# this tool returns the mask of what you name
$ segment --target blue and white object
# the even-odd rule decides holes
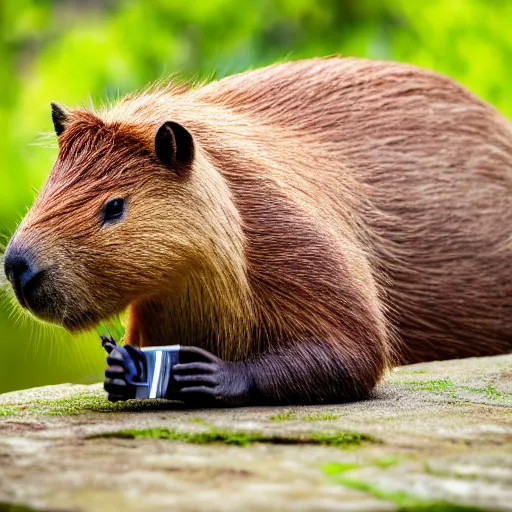
[[[135,398],[151,399],[160,398],[165,398],[168,394],[172,367],[179,362],[179,355],[180,345],[170,345],[172,346],[152,347],[141,348],[141,352],[145,355],[145,372],[146,382],[131,382],[136,388],[136,394]]]

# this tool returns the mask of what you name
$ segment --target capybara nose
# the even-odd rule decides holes
[[[4,264],[4,270],[7,278],[13,287],[18,300],[23,307],[30,308],[31,304],[31,299],[37,287],[41,280],[42,273],[32,261],[27,254],[13,250],[8,250],[5,255]]]

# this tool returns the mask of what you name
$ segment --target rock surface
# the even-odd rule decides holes
[[[369,401],[347,404],[309,407],[255,408],[220,410],[183,410],[177,404],[158,402],[108,404],[100,386],[61,385],[0,395],[0,512],[29,510],[130,511],[179,511],[312,510],[391,511],[512,510],[512,355],[495,357],[420,364],[394,370]]]

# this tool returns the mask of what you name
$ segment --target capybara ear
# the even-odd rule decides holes
[[[65,128],[65,125],[68,119],[68,114],[64,108],[58,104],[52,101],[51,105],[52,115],[52,119],[57,136],[60,136],[63,132]]]
[[[178,173],[183,170],[183,166],[191,163],[194,156],[194,142],[191,134],[181,125],[175,122],[165,122],[158,130],[155,137],[155,152],[160,161],[168,168]]]

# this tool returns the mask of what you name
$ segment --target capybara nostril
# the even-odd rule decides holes
[[[7,278],[13,287],[18,300],[23,307],[31,308],[31,297],[41,279],[42,272],[25,252],[21,252],[14,250],[8,250],[5,256],[4,263],[4,270]]]

